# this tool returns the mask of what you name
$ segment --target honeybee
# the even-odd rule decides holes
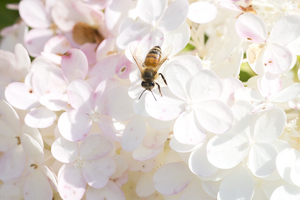
[[[173,46],[171,45],[165,49],[163,55],[160,46],[155,46],[148,52],[144,61],[145,62],[142,62],[141,55],[141,50],[138,46],[135,50],[132,44],[130,50],[133,57],[141,73],[141,77],[143,80],[141,84],[141,86],[145,89],[141,94],[139,97],[139,100],[143,94],[147,90],[151,92],[155,100],[157,100],[156,99],[152,91],[156,84],[158,87],[160,95],[163,96],[161,92],[160,85],[156,82],[155,81],[160,75],[167,86],[167,82],[162,73],[158,73],[158,70],[167,59],[171,52],[172,52]]]

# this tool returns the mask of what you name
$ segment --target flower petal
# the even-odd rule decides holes
[[[80,146],[80,156],[85,160],[93,160],[101,158],[109,154],[110,152],[114,147],[114,143],[110,138],[103,134],[97,133],[90,135],[83,140]]]
[[[66,112],[61,115],[58,121],[58,127],[61,134],[64,138],[70,141],[76,142],[84,139],[89,133],[92,127],[92,121],[89,115],[87,115],[84,113],[75,110],[71,110],[71,111]]]
[[[245,200],[251,200],[254,194],[254,188],[255,190],[254,181],[251,173],[247,168],[247,167],[243,165],[239,165],[233,172],[226,177],[225,177],[220,186],[220,190],[218,194],[218,199],[239,199],[241,198]]]
[[[43,149],[36,140],[29,135],[27,134],[22,134],[20,138],[21,139],[21,143],[24,149],[24,150],[29,158],[36,164],[40,164],[44,163],[44,154]]]
[[[189,72],[186,68],[181,65],[177,64],[176,60],[175,62],[168,63],[168,67],[169,66],[166,72],[167,82],[168,80],[168,86],[172,92],[174,94],[178,97],[184,100],[188,100],[187,82],[192,78],[191,74]]]
[[[98,125],[102,132],[104,133],[112,139],[117,142],[121,142],[122,135],[125,128],[117,129],[115,125],[119,124],[118,123],[118,122],[111,120],[113,119],[109,116],[101,116],[98,122]]]
[[[19,7],[19,12],[22,19],[23,20],[24,20],[27,25],[33,28],[48,28],[50,25],[50,21],[48,18],[45,7],[43,3],[44,2],[33,0],[35,1],[24,1],[20,2]]]
[[[164,145],[159,146],[161,147],[154,148],[150,148],[146,146],[143,143],[134,150],[133,151],[132,155],[135,160],[142,161],[148,160],[152,158],[154,158],[163,150],[164,146]]]
[[[54,141],[54,142],[51,147],[51,152],[54,158],[59,161],[65,163],[70,163],[75,162],[75,161],[79,156],[79,147],[77,143],[68,141],[62,137],[61,137]]]
[[[24,150],[23,149],[22,145],[14,145],[4,153],[0,159],[0,180],[4,182],[21,176],[25,168],[26,160],[26,154]]]
[[[263,75],[263,76],[258,82],[259,89],[261,93],[265,98],[267,100],[271,98],[279,92],[281,91],[282,87],[282,82],[279,76],[277,75],[272,74],[268,72]]]
[[[65,53],[62,57],[61,63],[61,67],[63,74],[65,78],[69,83],[77,79],[83,80],[85,77],[87,73],[88,67],[88,63],[87,59],[85,55],[81,50],[75,49],[71,49]]]
[[[36,92],[29,86],[23,83],[15,82],[10,84],[6,87],[5,94],[5,96],[8,102],[13,106],[19,109],[24,110],[28,110],[34,108],[39,105],[38,97]]]
[[[86,182],[82,174],[82,171],[80,167],[75,167],[74,164],[68,164],[62,173],[59,177],[58,182],[58,191],[61,197],[64,199],[80,200],[83,196],[86,190]]]
[[[27,125],[34,128],[44,128],[48,127],[52,125],[56,119],[56,114],[52,111],[43,106],[41,106],[30,111],[26,116],[24,120]]]
[[[188,112],[189,111],[184,112],[179,116],[175,122],[175,123],[173,130],[175,139],[181,143],[191,145],[195,145],[200,143],[204,141],[206,137],[206,132],[196,119],[196,115],[194,111]]]
[[[52,200],[53,196],[53,192],[50,184],[46,176],[42,173],[40,169],[37,169],[29,175],[26,179],[25,183],[24,184],[23,191],[24,199],[27,200],[38,200],[43,199],[48,200]]]
[[[272,194],[270,198],[270,200],[274,200],[289,199],[296,199],[300,197],[300,191],[299,187],[292,185],[281,185],[283,186],[279,186]]]
[[[68,93],[69,102],[73,108],[80,111],[84,113],[90,114],[92,112],[93,108],[93,99],[94,93],[91,88],[88,84],[81,80],[76,80],[74,81],[73,81],[69,84],[67,93]]]
[[[147,126],[147,129],[145,137],[143,141],[143,144],[146,146],[150,148],[157,148],[165,143],[169,135],[169,128],[165,129],[158,130],[153,128],[149,126]]]
[[[190,171],[187,165],[182,162],[176,162],[172,163],[169,163],[163,166],[157,170],[153,177],[153,179],[154,185],[157,191],[164,195],[172,195],[177,194],[186,188],[188,185],[192,180],[194,176]]]
[[[286,115],[284,111],[280,108],[277,107],[265,112],[260,115],[257,120],[255,124],[253,135],[253,137],[254,141],[259,142],[270,142],[276,139],[282,134],[285,127],[286,117]]]
[[[180,198],[181,200],[188,199],[194,199],[195,197],[201,199],[209,200],[213,200],[217,198],[213,198],[206,193],[206,190],[205,192],[202,186],[201,186],[203,182],[201,182],[201,180],[197,178],[193,178],[193,179],[187,187],[185,188],[180,196]]]
[[[270,176],[276,169],[276,164],[275,162],[278,152],[274,145],[269,143],[256,143],[256,144],[252,146],[249,152],[248,162],[248,166],[251,171],[256,177],[261,177],[259,178]]]
[[[145,122],[143,118],[138,116],[135,116],[129,123],[126,127],[123,133],[121,141],[122,148],[126,151],[132,151],[138,147],[142,142],[144,139],[146,132],[146,126]]]
[[[272,99],[273,102],[285,102],[295,99],[300,93],[300,85],[299,83],[295,83],[290,86],[284,89],[275,95]]]
[[[175,30],[176,29],[181,26],[184,22],[188,14],[189,6],[189,5],[188,1],[184,0],[176,0],[171,3],[164,12],[160,19],[158,20],[157,24],[158,28],[162,30],[162,31],[166,31],[166,32]]]
[[[271,30],[269,38],[270,42],[273,42],[279,44],[286,44],[291,42],[295,40],[299,37],[300,33],[300,17],[299,17],[295,15],[291,15],[283,17],[277,21],[276,22]]]
[[[194,174],[204,177],[208,177],[214,175],[218,170],[218,168],[211,164],[208,160],[207,156],[206,145],[202,145],[201,147],[191,153],[188,164],[190,169]]]
[[[248,154],[248,153],[250,146],[248,142],[248,139],[245,134],[235,134],[228,133],[214,137],[208,142],[207,147],[207,157],[210,163],[219,168],[224,169],[229,169],[234,167],[238,165]]]
[[[219,134],[227,132],[232,126],[234,119],[233,113],[231,109],[224,103],[218,100],[212,100],[208,101],[204,101],[198,104],[195,112],[198,120],[201,126],[205,129],[212,133]]]
[[[243,40],[249,41],[255,43],[262,43],[266,41],[267,37],[267,28],[263,20],[257,15],[247,13],[238,17],[235,26],[237,33]]]
[[[152,172],[145,173],[141,176],[136,186],[136,192],[139,197],[146,197],[150,195],[156,191],[155,187],[154,186],[153,179],[153,175],[154,175],[156,171],[154,170],[150,171]]]
[[[210,22],[216,17],[218,12],[218,8],[213,4],[208,2],[197,2],[190,4],[189,8],[188,17],[190,20],[196,23],[201,23],[201,24]]]
[[[106,186],[100,189],[96,189],[92,187],[88,186],[86,194],[86,199],[89,200],[106,200],[104,199],[111,200],[115,199],[118,200],[125,200],[125,196],[124,193],[120,187],[114,182],[110,180],[109,181]]]
[[[142,1],[138,1],[136,8],[138,13],[139,18],[146,22],[150,24],[152,20],[153,21],[157,21],[160,17],[167,6],[167,0],[154,0],[150,1],[146,0],[140,0]]]
[[[191,100],[197,103],[208,100],[217,99],[221,96],[223,88],[223,84],[214,72],[210,70],[202,70],[196,75],[195,75],[190,83],[190,87],[189,91]]]
[[[40,55],[43,50],[46,43],[50,38],[54,36],[54,31],[50,29],[31,29],[25,36],[25,40],[24,42],[27,49],[30,55],[34,57]]]
[[[201,143],[198,145],[190,145],[181,143],[177,140],[176,139],[175,137],[172,137],[170,141],[169,146],[175,151],[179,153],[186,153],[191,152],[195,150],[200,147],[203,143]]]
[[[113,175],[116,169],[116,166],[113,159],[109,157],[103,157],[103,158],[95,160],[85,162],[85,166],[82,169],[82,173],[85,179],[89,185],[97,189],[102,188],[107,184],[109,180],[109,176]]]
[[[133,100],[130,98],[126,89],[119,87],[117,88],[115,88],[109,91],[107,95],[107,101],[106,108],[107,112],[111,117],[121,121],[129,120],[130,119],[135,115],[132,104],[133,104]]]

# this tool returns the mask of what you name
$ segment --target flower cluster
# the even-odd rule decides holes
[[[21,0],[19,4],[9,4],[7,8],[19,10],[20,18],[16,24],[5,28],[1,31],[0,54],[0,199],[35,200],[96,200],[152,199],[259,200],[300,199],[300,193],[300,64],[300,0],[88,0]],[[250,79],[242,78],[243,74],[251,75]]]

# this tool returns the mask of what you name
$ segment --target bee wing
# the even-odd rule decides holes
[[[130,53],[131,51],[132,56],[134,59],[138,67],[141,72],[143,71],[143,64],[142,64],[143,62],[141,56],[143,51],[142,50],[136,43],[131,43],[129,47],[130,49]]]
[[[157,67],[157,71],[161,66],[168,58],[168,57],[171,53],[173,49],[173,45],[168,46],[165,50],[164,48],[164,50],[160,61]]]

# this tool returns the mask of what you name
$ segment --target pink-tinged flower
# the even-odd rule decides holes
[[[70,141],[76,142],[82,140],[89,134],[92,127],[93,122],[96,122],[101,129],[101,125],[106,118],[101,116],[108,114],[105,109],[106,95],[107,91],[115,87],[120,84],[112,79],[108,79],[100,83],[94,91],[92,89],[87,83],[81,80],[76,80],[70,83],[67,91],[69,103],[74,109],[66,112],[61,115],[58,121],[58,127],[61,134],[64,138]]]
[[[247,54],[248,62],[253,70],[258,74],[263,75],[267,71],[273,74],[281,74],[291,69],[294,65],[295,61],[295,57],[290,50],[285,45],[295,40],[299,37],[300,33],[300,17],[296,16],[287,16],[280,19],[275,23],[268,37],[267,31],[267,27],[263,20],[259,16],[251,14],[243,14],[237,19],[236,26],[236,30],[238,34],[243,40],[248,41],[252,43],[247,50]]]
[[[104,199],[108,199],[125,200],[125,195],[122,189],[114,182],[110,180],[109,181],[106,186],[100,189],[98,189],[88,186],[86,193],[86,199],[89,200]]]
[[[215,73],[210,70],[202,70],[194,76],[184,67],[180,64],[175,62],[168,67],[165,75],[167,78],[168,84],[168,88],[162,88],[163,97],[160,97],[156,92],[157,101],[154,100],[151,94],[146,95],[146,110],[150,116],[163,121],[176,119],[176,120],[173,130],[175,138],[181,143],[194,145],[203,142],[206,136],[206,132],[211,132],[217,134],[221,134],[226,132],[231,128],[233,121],[233,114],[230,108],[223,102],[219,100],[223,92],[223,87],[222,83]]]
[[[166,141],[169,133],[169,127],[173,124],[168,122],[163,122],[154,119],[147,114],[145,110],[144,104],[144,98],[139,100],[134,100],[129,97],[127,90],[121,87],[118,87],[108,92],[107,97],[107,101],[106,108],[107,112],[112,118],[122,122],[130,120],[129,122],[125,122],[126,126],[125,124],[120,134],[116,129],[113,124],[111,120],[101,124],[100,128],[105,134],[115,135],[119,134],[120,136],[116,141],[121,143],[123,150],[131,152],[132,150],[132,155],[135,160],[142,161],[148,160],[155,157],[163,150],[165,141]]]
[[[81,199],[86,190],[86,184],[87,184],[96,189],[103,188],[108,184],[110,176],[114,174],[116,170],[116,165],[112,157],[115,150],[115,146],[113,141],[103,134],[97,133],[88,136],[81,142],[80,146],[76,143],[68,141],[61,137],[54,142],[51,149],[52,154],[57,160],[66,164],[61,167],[58,176],[58,190],[62,199]]]
[[[12,52],[14,52],[14,49],[15,45],[19,43],[24,45],[25,36],[28,32],[28,28],[24,22],[25,21],[21,21],[21,22],[15,24],[11,26],[6,27],[2,29],[0,35],[1,33],[2,38],[0,44],[0,49]]]
[[[27,145],[27,141],[23,141],[21,136],[26,135],[26,138],[30,137],[32,142],[39,145],[42,150],[43,148],[43,141],[38,129],[28,127],[26,124],[21,125],[19,117],[13,108],[9,104],[4,101],[0,101],[0,112],[1,117],[0,122],[1,131],[0,134],[1,138],[0,145],[0,151],[4,153],[0,160],[0,180],[4,181],[4,182],[15,178],[19,178],[22,174],[25,168],[26,161],[27,157],[27,153],[23,145]]]
[[[19,81],[22,82],[24,81],[26,76],[29,72],[31,68],[31,62],[28,54],[26,50],[22,44],[16,44],[14,48],[14,54],[10,52],[2,50],[0,50],[0,60],[2,64],[1,63],[0,70],[0,99],[5,99],[4,95],[5,87],[9,84],[13,82]]]
[[[188,41],[186,38],[189,38],[190,34],[189,29],[186,23],[184,22],[187,16],[188,12],[188,7],[189,5],[187,0],[176,0],[167,7],[167,0],[159,1],[142,0],[137,2],[137,9],[138,17],[142,20],[133,22],[125,29],[121,33],[117,38],[116,42],[118,47],[124,50],[130,42],[140,40],[148,35],[149,39],[148,42],[151,43],[151,40],[159,39],[163,42],[165,39],[165,45],[168,46],[172,44],[174,48],[173,53],[175,54],[182,50]],[[175,36],[177,40],[174,41]],[[179,37],[181,38],[179,41]]]
[[[88,69],[87,60],[84,54],[79,50],[75,49],[71,49],[63,55],[61,63],[61,69],[53,64],[48,63],[44,66],[42,65],[35,71],[27,75],[24,83],[15,82],[8,85],[5,91],[5,96],[8,102],[15,107],[22,110],[31,110],[25,117],[25,123],[29,126],[37,128],[43,128],[51,126],[56,119],[56,115],[53,111],[59,111],[66,107],[68,103],[68,99],[66,93],[67,85],[74,80],[78,79],[82,80],[85,78]]]
[[[251,104],[245,101],[238,101],[232,108],[235,114],[236,123],[229,132],[221,135],[214,136],[207,144],[207,156],[210,163],[221,169],[229,169],[234,167],[247,158],[247,166],[255,176],[260,178],[270,176],[276,169],[275,160],[278,153],[278,148],[273,142],[282,134],[285,126],[286,116],[283,110],[279,108],[275,108],[266,112],[249,115],[253,107]]]
[[[267,71],[262,77],[257,80],[258,90],[251,88],[247,87],[238,89],[235,93],[235,99],[244,100],[251,102],[255,102],[256,107],[250,112],[250,114],[267,111],[276,107],[276,103],[284,103],[296,99],[300,92],[300,83],[295,83],[283,89],[281,78],[277,75],[272,74]],[[294,108],[296,107],[291,107]]]

